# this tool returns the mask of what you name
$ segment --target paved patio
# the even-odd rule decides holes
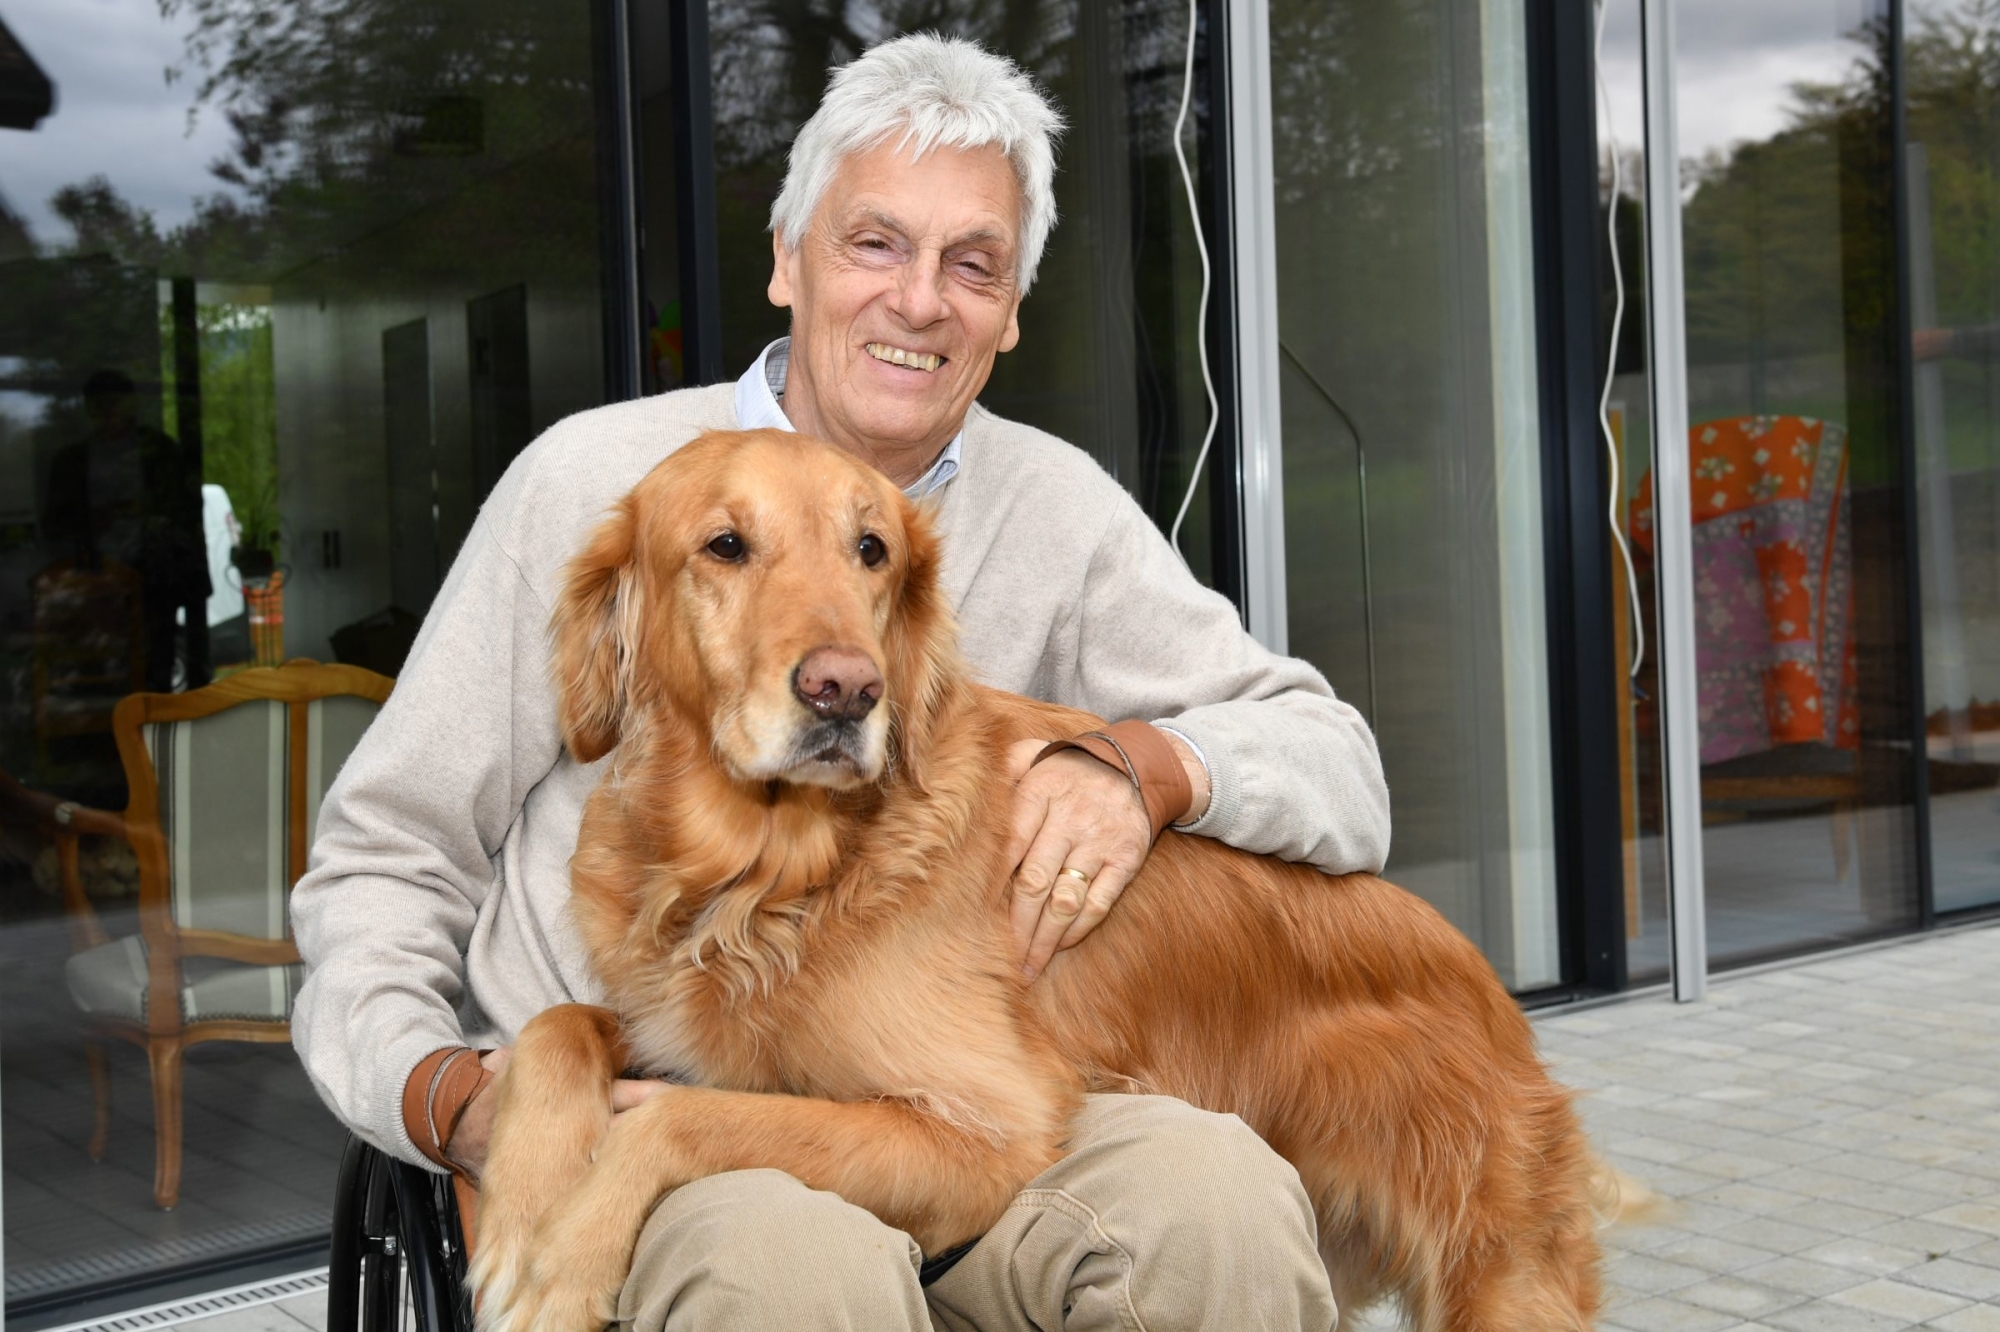
[[[1910,1328],[2000,1332],[2000,928],[1969,930],[1714,983],[1702,1005],[1641,1000],[1543,1019],[1538,1029],[1560,1076],[1586,1093],[1583,1109],[1595,1139],[1612,1160],[1676,1201],[1677,1214],[1664,1224],[1612,1233],[1605,1332],[1886,1332]]]
[[[1689,1007],[1643,998],[1540,1019],[1538,1030],[1562,1078],[1585,1092],[1584,1111],[1596,1140],[1612,1160],[1675,1200],[1676,1214],[1663,1224],[1611,1233],[1604,1332],[1887,1332],[1915,1328],[1955,1332],[2000,1332],[2000,927],[1962,931],[1714,983],[1709,1001]],[[312,1295],[188,1323],[207,1332],[291,1332],[324,1326],[324,1296]]]

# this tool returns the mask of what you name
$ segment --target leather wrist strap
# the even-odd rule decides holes
[[[445,1149],[470,1103],[491,1080],[476,1051],[464,1046],[444,1047],[426,1056],[414,1069],[405,1085],[402,1101],[403,1124],[411,1141],[428,1160],[455,1173],[458,1168]]]
[[[1077,749],[1126,774],[1139,794],[1156,838],[1167,826],[1185,816],[1193,801],[1192,785],[1170,740],[1160,730],[1141,720],[1127,720],[1070,739],[1053,742],[1036,755],[1036,763],[1064,750]]]

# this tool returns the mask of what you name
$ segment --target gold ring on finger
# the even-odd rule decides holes
[[[1073,867],[1066,866],[1060,870],[1059,875],[1066,875],[1075,877],[1086,889],[1091,881],[1091,876]]]

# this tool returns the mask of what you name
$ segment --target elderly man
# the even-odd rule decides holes
[[[585,798],[603,774],[563,751],[548,674],[547,619],[566,562],[605,510],[667,453],[706,429],[772,425],[818,435],[866,460],[934,509],[966,656],[986,681],[1121,718],[1139,780],[1181,792],[1174,835],[1200,835],[1342,871],[1380,869],[1387,845],[1387,800],[1372,737],[1311,667],[1261,650],[1224,599],[1199,586],[1134,502],[1080,450],[976,406],[995,359],[1018,341],[1017,315],[1054,219],[1051,184],[1057,115],[1016,67],[967,44],[921,35],[884,44],[839,72],[797,142],[774,214],[773,302],[792,309],[792,329],[735,383],[602,408],[562,421],[522,454],[493,492],[431,611],[392,699],[326,798],[312,869],[294,894],[295,933],[311,969],[294,1014],[295,1041],[318,1088],[343,1119],[395,1155],[477,1177],[492,1113],[485,1087],[516,1031],[548,1005],[600,996],[566,912],[567,871]],[[1021,1195],[999,1225],[946,1269],[868,1213],[775,1171],[729,1172],[682,1188],[660,1203],[640,1241],[618,1316],[632,1328],[1330,1328],[1335,1311],[1297,1174],[1238,1121],[1155,1096],[1095,1096],[1086,1103],[1065,1159]],[[1019,756],[1013,928],[1025,978],[1096,926],[1149,851],[1155,828],[1127,772],[1071,752],[1031,768]],[[613,1097],[622,1112],[658,1084],[627,1080]]]

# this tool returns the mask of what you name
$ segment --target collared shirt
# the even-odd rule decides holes
[[[770,343],[736,383],[735,404],[739,426],[744,429],[773,428],[790,432],[796,429],[784,412],[781,401],[785,391],[789,361],[789,336]],[[962,426],[929,469],[903,492],[912,500],[924,499],[953,479],[959,469],[963,432]]]

